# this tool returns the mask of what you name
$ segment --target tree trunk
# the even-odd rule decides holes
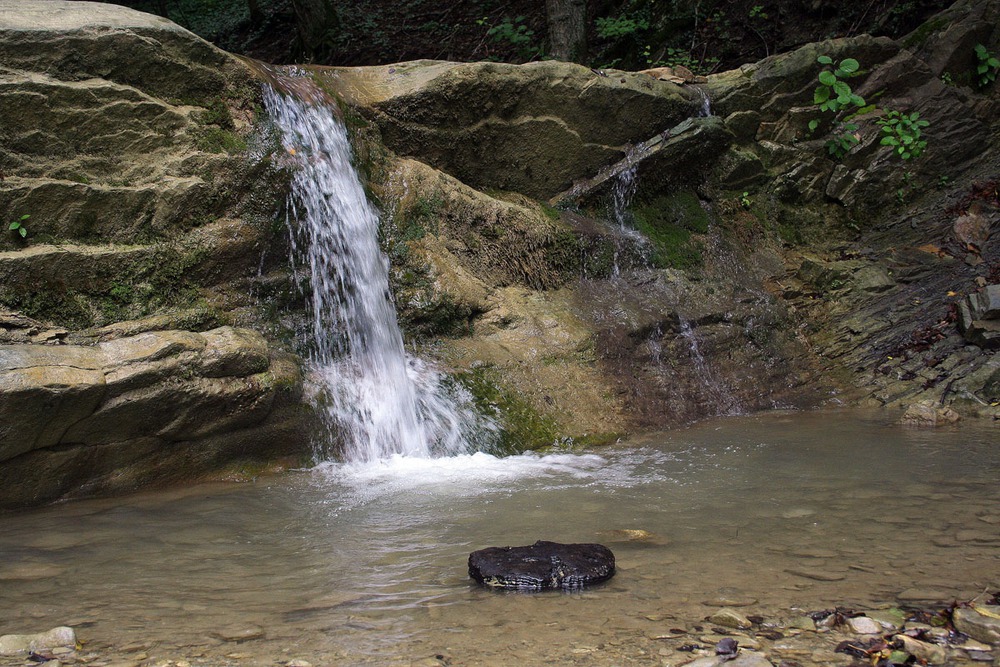
[[[247,5],[248,7],[251,26],[256,27],[263,23],[264,17],[259,5],[259,0],[247,0]]]
[[[559,60],[582,63],[586,56],[587,47],[586,40],[586,29],[587,7],[586,0],[546,0],[546,10],[550,44],[551,48],[550,55]]]
[[[299,34],[305,53],[311,56],[320,51],[329,31],[334,30],[338,21],[332,0],[292,0]]]

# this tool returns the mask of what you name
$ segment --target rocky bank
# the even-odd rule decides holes
[[[838,401],[912,408],[912,420],[937,423],[954,414],[996,417],[1000,391],[995,284],[1000,283],[1000,249],[991,235],[998,225],[997,85],[977,85],[975,45],[1000,49],[995,4],[962,0],[902,40],[863,37],[817,43],[697,82],[553,62],[518,65],[421,61],[375,67],[301,69],[336,97],[355,140],[358,165],[383,212],[384,246],[391,263],[393,293],[408,342],[452,372],[505,427],[511,447],[607,441],[635,429],[661,427],[710,415]],[[5,218],[0,244],[0,392],[4,478],[0,506],[27,505],[77,493],[116,492],[308,450],[309,411],[302,408],[302,301],[287,266],[285,162],[259,105],[261,69],[223,53],[165,20],[101,3],[0,0],[0,205]],[[813,103],[821,56],[861,63],[849,85],[874,105],[853,119],[856,145],[838,160],[825,147],[837,130]],[[905,162],[880,143],[879,120],[892,108],[929,120],[924,155]]]

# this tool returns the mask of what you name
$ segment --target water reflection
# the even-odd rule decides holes
[[[247,485],[211,485],[124,499],[78,502],[0,518],[0,634],[37,631],[75,621],[94,646],[152,640],[155,655],[170,657],[243,655],[242,664],[271,664],[304,651],[314,664],[390,663],[447,650],[459,663],[513,656],[528,665],[556,659],[589,642],[643,643],[656,618],[673,618],[675,624],[702,619],[722,599],[742,598],[754,614],[782,616],[794,609],[893,604],[907,590],[924,587],[960,599],[999,585],[1000,460],[995,427],[977,423],[950,430],[921,431],[890,424],[886,416],[849,413],[770,414],[722,419],[588,453],[531,454],[504,459],[478,454],[438,460],[396,458],[368,465],[329,465]],[[537,539],[604,542],[616,552],[619,574],[601,588],[574,595],[500,596],[473,587],[464,567],[468,553],[483,546],[532,543]],[[263,638],[237,645],[219,638],[227,628],[253,625],[263,631]]]

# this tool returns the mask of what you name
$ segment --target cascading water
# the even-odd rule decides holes
[[[424,457],[457,454],[486,446],[496,426],[474,412],[469,394],[419,359],[406,354],[389,289],[389,261],[378,245],[379,215],[368,200],[353,164],[347,131],[319,90],[303,77],[281,83],[296,94],[283,94],[267,86],[264,104],[281,134],[281,140],[294,169],[289,200],[289,227],[292,238],[293,263],[299,260],[309,271],[311,317],[310,375],[324,401],[330,442],[318,443],[320,456],[328,456],[331,442],[339,442],[348,461],[372,461],[396,455]]]

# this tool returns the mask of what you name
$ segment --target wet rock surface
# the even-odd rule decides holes
[[[0,345],[0,411],[20,418],[0,423],[0,459],[9,480],[0,491],[0,507],[26,506],[72,494],[122,492],[143,484],[181,479],[220,467],[228,458],[267,456],[295,450],[300,433],[294,408],[301,380],[297,363],[288,355],[272,351],[259,333],[223,326],[200,334],[186,331],[154,331],[110,340],[93,345]],[[47,475],[45,471],[55,465],[62,471],[60,476]]]
[[[530,546],[514,547],[494,547],[476,551],[470,554],[468,562],[470,577],[489,588],[527,591],[549,589],[578,589],[607,580],[615,574],[615,559],[610,549],[600,544],[565,544],[543,541],[539,541]]]

